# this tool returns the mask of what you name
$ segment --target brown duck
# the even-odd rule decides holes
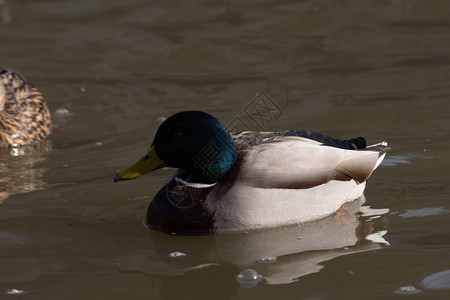
[[[22,75],[15,71],[10,69],[0,67],[0,147],[13,147],[32,143],[45,138],[51,133],[51,122],[50,113],[46,104],[40,92],[32,85],[28,83]]]

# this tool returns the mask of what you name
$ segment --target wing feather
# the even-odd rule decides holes
[[[243,158],[243,164],[240,169],[239,179],[251,186],[265,188],[304,189],[311,188],[335,180],[344,181],[355,180],[358,184],[368,179],[376,167],[379,156],[378,151],[348,150],[322,145],[315,142],[311,143],[302,138],[290,137],[286,139],[275,140],[270,143],[257,145],[247,150]]]

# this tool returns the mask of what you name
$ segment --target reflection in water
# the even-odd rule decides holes
[[[188,277],[197,277],[199,271],[213,276],[217,265],[230,267],[235,284],[239,273],[247,269],[251,269],[262,276],[263,281],[268,284],[285,284],[293,282],[306,275],[318,272],[324,267],[321,263],[344,255],[373,250],[382,248],[379,243],[387,245],[389,243],[382,237],[386,231],[377,232],[373,227],[372,219],[361,217],[358,213],[365,199],[361,197],[348,205],[343,212],[319,221],[287,227],[243,233],[217,233],[209,238],[174,236],[150,232],[155,242],[156,250],[160,257],[174,268],[183,273]],[[174,293],[172,284],[178,284],[180,280],[171,278],[165,281],[168,295]],[[185,253],[185,256],[169,256],[174,252]],[[367,214],[371,208],[363,207]],[[388,210],[378,210],[379,213],[386,213]],[[376,242],[370,236],[377,236]],[[191,284],[196,284],[194,278]]]
[[[442,290],[446,289],[449,290],[450,288],[450,270],[445,270],[440,272],[432,274],[426,277],[422,280],[421,284],[424,288],[434,290]]]
[[[17,147],[7,148],[0,149],[0,203],[2,202],[12,194],[25,193],[38,190],[46,189],[48,185],[42,178],[47,169],[45,168],[38,168],[35,166],[48,160],[45,154],[52,150],[51,140],[43,140],[34,144]]]
[[[24,1],[0,0],[1,65],[7,65],[30,74],[52,101],[53,116],[66,115],[65,107],[75,114],[68,122],[56,121],[67,126],[67,133],[52,137],[54,152],[45,163],[37,163],[31,168],[50,168],[43,178],[53,187],[43,191],[12,196],[0,205],[0,286],[0,298],[17,300],[7,290],[25,291],[24,297],[39,299],[162,299],[200,299],[189,296],[203,292],[206,298],[234,298],[282,299],[345,298],[351,300],[378,295],[385,298],[408,297],[393,293],[402,286],[413,285],[427,298],[445,298],[449,291],[429,290],[425,277],[448,269],[450,213],[416,217],[400,217],[412,209],[449,207],[450,185],[447,166],[450,159],[449,84],[450,58],[449,19],[450,1],[405,0],[401,1],[262,1],[185,1],[173,6],[174,1]],[[379,208],[389,207],[397,213],[372,220],[360,216],[357,234],[360,238],[354,246],[281,255],[272,263],[259,263],[257,254],[250,264],[221,260],[219,254],[229,258],[239,250],[253,245],[236,245],[247,240],[244,234],[230,234],[228,247],[220,236],[194,237],[169,236],[146,230],[137,220],[144,215],[151,196],[158,191],[167,171],[123,187],[115,187],[109,177],[116,167],[130,163],[122,154],[136,151],[136,155],[151,142],[149,130],[158,126],[157,118],[182,110],[201,109],[216,114],[226,123],[244,115],[244,106],[262,88],[272,95],[287,95],[276,99],[284,109],[283,117],[273,121],[268,129],[311,128],[344,137],[357,130],[371,139],[386,138],[394,147],[393,153],[383,161],[397,166],[381,168],[369,185],[370,201]],[[327,253],[353,251],[377,245],[362,238],[364,231],[376,233],[390,221],[387,238],[395,247],[339,257],[319,264],[320,272],[298,278],[298,282],[286,285],[267,285],[277,270],[289,270],[288,260],[309,262],[308,257]],[[33,160],[33,156],[11,157],[10,152],[0,155],[0,189],[13,184],[5,182],[11,164]],[[241,289],[236,276],[247,268],[254,269],[265,278],[253,290]],[[174,251],[184,252],[186,256],[168,257]],[[293,270],[289,278],[296,279],[301,270]],[[265,248],[274,247],[277,240],[266,242]],[[300,234],[299,243],[306,243],[306,236]],[[73,185],[59,185],[65,182],[77,183]],[[105,146],[94,146],[100,140]]]

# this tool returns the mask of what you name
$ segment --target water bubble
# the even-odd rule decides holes
[[[276,261],[276,258],[268,257],[263,257],[264,258],[260,258],[258,261],[258,262],[263,263],[272,263]]]
[[[8,289],[7,292],[7,294],[11,295],[15,295],[24,294],[24,290],[12,289]]]
[[[55,111],[55,114],[60,116],[63,117],[71,116],[72,114],[68,109],[64,108],[60,108]]]
[[[395,293],[400,294],[406,294],[404,295],[411,294],[416,294],[422,292],[420,289],[416,289],[414,286],[410,285],[406,286],[403,286],[399,288],[399,289],[395,291]]]
[[[171,252],[168,256],[173,258],[186,256],[186,253],[181,252],[177,251],[173,252]]]
[[[255,287],[259,282],[263,280],[262,276],[252,269],[246,269],[242,271],[241,271],[237,277],[237,281],[242,287],[249,288]]]

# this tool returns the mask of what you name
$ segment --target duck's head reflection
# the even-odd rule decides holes
[[[194,270],[198,270],[216,265],[235,265],[239,270],[250,269],[255,270],[267,284],[284,284],[292,282],[301,277],[318,271],[324,267],[321,263],[343,255],[379,249],[389,243],[382,237],[386,231],[375,232],[371,218],[387,213],[388,209],[374,210],[362,205],[366,199],[362,197],[349,204],[344,210],[333,216],[314,222],[287,227],[240,233],[217,233],[212,236],[200,237],[172,236],[156,233],[150,233],[154,238],[158,253],[174,267],[187,273]],[[372,217],[364,217],[364,213]],[[362,216],[360,211],[364,212]]]

